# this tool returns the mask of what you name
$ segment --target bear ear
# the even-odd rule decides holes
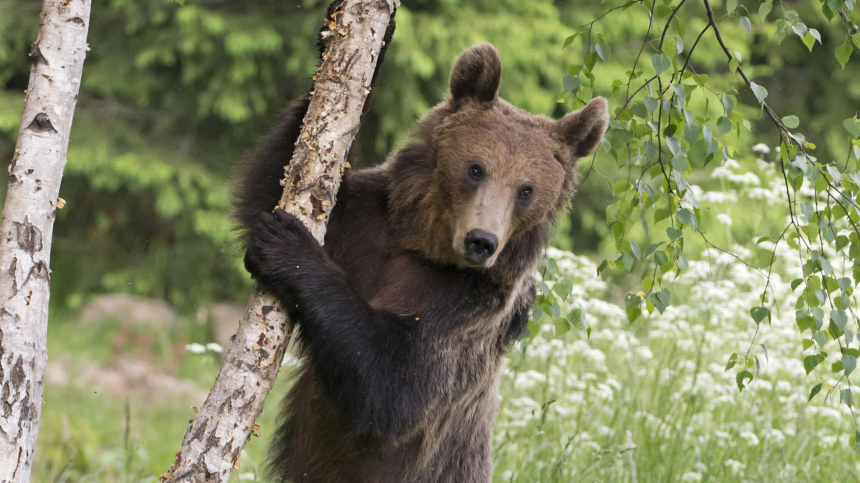
[[[501,73],[501,63],[499,55],[495,47],[488,43],[481,43],[473,46],[463,52],[458,58],[451,73],[450,84],[450,91],[454,100],[458,102],[465,99],[473,99],[480,102],[490,102],[496,99],[500,83]]]
[[[595,97],[586,106],[579,110],[566,115],[555,123],[554,129],[558,137],[570,148],[573,155],[578,158],[589,155],[592,151],[602,140],[607,130],[609,122],[608,103],[604,97]]]

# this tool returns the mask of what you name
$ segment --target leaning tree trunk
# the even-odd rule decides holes
[[[50,251],[60,183],[66,161],[67,146],[87,48],[86,41],[92,0],[44,0],[38,37],[31,50],[32,67],[16,146],[9,172],[8,187],[0,233],[0,350],[0,481],[29,482],[38,432],[47,355],[46,348],[50,274]]]
[[[285,190],[278,206],[301,219],[319,242],[323,242],[328,216],[333,207],[350,146],[358,129],[363,106],[370,89],[377,58],[391,14],[399,4],[399,0],[346,0],[332,16],[328,29],[331,38],[316,76],[310,104],[292,159],[285,171]],[[254,423],[277,376],[293,328],[279,303],[271,296],[255,288],[232,344],[213,388],[188,429],[174,463],[161,478],[161,482],[227,482],[243,446],[255,427]]]

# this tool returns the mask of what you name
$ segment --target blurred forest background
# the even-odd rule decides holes
[[[316,64],[315,36],[327,2],[311,0],[279,2],[259,0],[240,4],[215,0],[194,0],[182,4],[165,1],[94,1],[88,54],[61,194],[69,205],[59,213],[52,264],[52,301],[55,307],[77,308],[92,293],[123,292],[162,298],[186,311],[222,298],[239,301],[247,295],[249,283],[233,245],[229,212],[230,185],[235,164],[275,122],[276,113],[292,99],[309,91]],[[501,1],[405,0],[397,18],[398,28],[355,146],[365,166],[377,163],[409,137],[412,123],[442,98],[452,62],[463,48],[480,41],[491,41],[502,54],[504,70],[501,96],[532,112],[558,116],[570,109],[556,100],[563,95],[562,80],[568,64],[581,62],[581,42],[562,51],[563,40],[610,7],[596,1]],[[810,55],[797,37],[780,44],[764,34],[730,37],[730,42],[749,59],[758,82],[770,91],[769,103],[780,112],[790,112],[805,120],[807,138],[828,150],[828,138],[842,134],[842,120],[854,115],[860,101],[859,67],[854,62],[841,72],[830,55]],[[11,161],[29,69],[28,48],[35,38],[40,4],[32,1],[1,0],[0,9],[0,160]],[[582,253],[599,251],[606,232],[603,213],[611,195],[604,180],[588,178],[562,231],[560,246]],[[610,97],[610,82],[628,70],[649,22],[634,9],[618,13],[598,28],[612,43],[615,54],[598,79],[596,93]],[[724,59],[714,39],[704,37],[693,65],[702,72],[727,74]],[[743,143],[776,142],[775,128],[761,121]],[[818,29],[827,38],[830,27],[822,19]],[[689,27],[691,33],[706,22],[703,17]],[[603,172],[611,178],[614,165],[610,160]],[[814,19],[821,15],[811,8],[806,13]],[[723,84],[737,84],[732,75]]]
[[[87,57],[60,196],[66,200],[55,227],[52,261],[52,317],[49,330],[50,361],[60,363],[48,377],[38,477],[53,481],[126,481],[145,480],[168,466],[190,416],[184,397],[204,396],[220,364],[217,347],[204,345],[218,339],[209,308],[246,301],[251,286],[231,231],[230,188],[235,164],[274,123],[278,111],[310,89],[316,63],[315,37],[328,2],[316,0],[226,2],[222,0],[94,0]],[[580,63],[585,50],[581,38],[563,49],[564,40],[610,8],[627,2],[584,0],[404,0],[397,14],[397,30],[354,147],[361,154],[361,166],[374,165],[409,138],[411,127],[446,92],[449,69],[458,53],[475,42],[492,41],[504,61],[501,95],[517,107],[557,117],[576,106],[561,85],[569,65]],[[829,47],[811,54],[796,35],[779,42],[770,26],[757,24],[750,36],[734,21],[727,21],[723,32],[732,49],[742,53],[748,73],[769,91],[768,103],[781,115],[799,116],[806,139],[816,144],[819,158],[846,159],[843,122],[860,108],[860,62],[852,61],[841,70]],[[0,160],[11,162],[29,71],[28,48],[36,37],[41,2],[29,0],[0,0]],[[613,199],[612,183],[622,175],[615,160],[601,154],[578,194],[569,216],[560,222],[555,246],[598,261],[615,253],[604,212]],[[630,69],[649,24],[647,11],[639,6],[617,12],[594,27],[612,48],[612,58],[598,70],[594,93],[610,98],[610,110],[619,107],[610,83]],[[115,377],[103,367],[135,367],[140,360],[186,385],[155,405],[132,390],[102,393],[93,382],[93,394],[51,383],[91,369],[93,380]],[[85,325],[77,313],[103,294],[129,294],[167,302],[160,306],[175,322],[140,328],[123,324]],[[785,214],[740,208],[728,227],[709,219],[717,244],[745,243],[782,225]],[[735,141],[741,167],[756,169],[753,144],[778,145],[777,130],[758,115],[759,107],[749,90],[738,88],[739,109],[757,121]],[[738,75],[728,72],[725,56],[710,33],[702,38],[691,67],[711,77],[711,85],[728,92],[741,85]],[[816,6],[790,1],[809,27],[820,30],[824,45],[845,30],[837,22],[827,23]],[[700,3],[685,6],[688,46],[708,21]],[[606,273],[611,285],[601,297],[618,303],[634,285],[623,276]],[[690,180],[715,191],[723,182],[695,172]],[[263,442],[250,443],[251,461],[261,462]],[[152,381],[152,374],[139,376],[139,381]]]

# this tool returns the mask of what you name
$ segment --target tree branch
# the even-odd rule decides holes
[[[0,232],[0,265],[3,271],[0,283],[0,383],[4,410],[0,414],[0,482],[28,482],[30,478],[39,425],[47,352],[46,348],[50,276],[50,254],[59,190],[65,164],[69,138],[86,52],[91,0],[45,0],[42,7],[38,37],[30,50],[32,65],[16,147],[9,170],[9,179]]]
[[[843,9],[839,9],[839,13],[841,17],[847,26],[850,33],[852,34],[856,34],[860,33],[860,29],[857,25],[853,23]]]
[[[336,26],[330,29],[332,36],[318,71],[310,104],[292,159],[285,172],[285,189],[279,207],[301,219],[319,242],[323,242],[328,217],[333,207],[350,146],[357,131],[363,106],[370,89],[374,70],[391,14],[399,4],[399,0],[346,0],[332,16]],[[252,431],[265,399],[275,381],[291,332],[291,324],[279,303],[269,295],[255,288],[225,361],[211,392],[189,427],[173,465],[161,478],[161,482],[228,482],[241,450]]]
[[[707,11],[708,17],[718,42],[729,59],[732,60],[732,55],[722,38],[721,34],[716,22],[712,8],[708,0],[702,0]],[[762,103],[763,109],[777,126],[782,136],[787,139],[792,139],[788,130],[779,118],[764,100]],[[737,70],[747,86],[752,90],[751,82],[744,71],[742,66],[738,65]]]

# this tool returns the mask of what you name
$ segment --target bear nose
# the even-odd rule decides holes
[[[498,241],[496,236],[480,229],[476,229],[469,231],[464,239],[466,256],[467,261],[473,264],[480,264],[493,255],[497,249]]]

